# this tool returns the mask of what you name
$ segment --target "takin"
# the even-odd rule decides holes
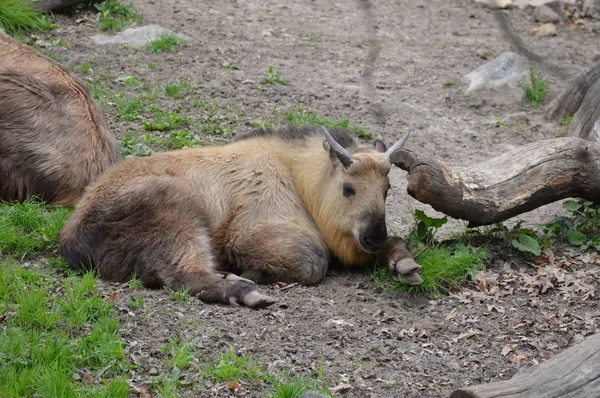
[[[145,158],[130,159],[110,170],[86,192],[61,232],[61,251],[73,269],[99,269],[102,279],[124,282],[135,276],[147,287],[153,288],[165,286],[175,290],[185,288],[205,302],[263,307],[273,303],[274,299],[259,292],[255,285],[278,281],[314,285],[324,280],[331,259],[348,267],[372,266],[377,260],[387,262],[394,279],[410,285],[421,284],[420,269],[402,239],[386,234],[385,201],[389,188],[390,154],[404,144],[405,137],[388,150],[383,142],[376,140],[373,148],[358,148],[354,140],[344,129],[305,126],[280,130],[257,129],[240,136],[227,145],[170,151]]]
[[[32,196],[36,196],[52,205],[73,205],[83,194],[85,187],[92,183],[112,165],[120,160],[119,147],[107,128],[104,114],[79,79],[69,71],[31,48],[16,41],[0,29],[0,201],[23,201]]]

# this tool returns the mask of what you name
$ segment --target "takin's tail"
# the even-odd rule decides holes
[[[60,234],[60,252],[66,260],[70,268],[77,271],[88,271],[97,268],[93,259],[92,247],[91,243],[95,240],[86,234],[81,233],[76,226],[77,222],[76,223],[72,216],[63,229]]]

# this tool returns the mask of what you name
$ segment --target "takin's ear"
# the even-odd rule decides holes
[[[385,143],[382,141],[378,139],[374,141],[373,145],[375,150],[381,153],[385,153],[387,151],[387,147]]]

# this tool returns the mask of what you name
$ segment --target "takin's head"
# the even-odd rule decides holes
[[[387,230],[385,216],[385,203],[390,186],[388,175],[391,167],[390,158],[391,154],[403,146],[409,134],[407,134],[388,149],[382,141],[378,140],[374,141],[374,148],[352,148],[352,152],[338,144],[328,131],[323,127],[326,138],[323,145],[329,156],[334,168],[333,184],[330,185],[331,189],[327,194],[335,196],[328,199],[336,208],[335,213],[342,216],[333,221],[337,229],[343,232],[351,233],[358,246],[367,253],[376,253],[382,248],[387,239]]]

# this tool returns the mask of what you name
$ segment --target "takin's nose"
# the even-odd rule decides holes
[[[385,219],[382,221],[378,220],[377,222],[372,223],[365,229],[361,235],[361,246],[367,251],[373,253],[378,251],[382,248],[385,243],[387,239],[387,229]]]

